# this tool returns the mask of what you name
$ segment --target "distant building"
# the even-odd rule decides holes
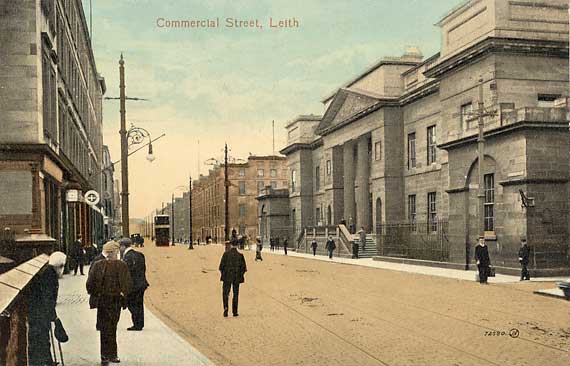
[[[246,163],[228,163],[229,199],[229,235],[234,228],[239,235],[246,235],[251,238],[255,238],[258,234],[258,204],[255,199],[267,185],[275,188],[287,188],[287,174],[285,158],[280,156],[250,156]],[[208,235],[219,240],[224,240],[225,214],[224,167],[220,165],[211,169],[208,176],[202,176],[193,182],[192,199],[192,214],[193,238],[204,240]]]
[[[289,213],[290,212],[289,191],[287,188],[277,189],[272,189],[271,186],[267,186],[256,199],[259,203],[258,219],[259,223],[259,236],[261,241],[265,246],[269,245],[271,238],[279,238],[280,242],[283,242],[283,238],[294,239],[290,237],[291,231],[291,225]]]
[[[103,144],[103,160],[102,183],[101,205],[102,209],[104,224],[104,235],[103,240],[106,241],[115,235],[116,230],[115,225],[116,206],[114,201],[115,199],[114,176],[114,166],[112,162],[108,146]]]
[[[456,263],[458,269],[473,263],[473,248],[479,234],[484,234],[489,245],[492,263],[504,272],[517,272],[519,267],[517,252],[521,236],[525,236],[533,249],[532,271],[538,274],[570,273],[569,227],[570,221],[570,145],[568,124],[569,40],[568,4],[566,0],[537,1],[472,0],[455,7],[437,23],[442,33],[442,51],[424,60],[418,48],[409,48],[403,56],[385,58],[324,98],[324,116],[300,116],[287,125],[288,143],[281,153],[286,154],[290,184],[290,211],[292,235],[297,238],[308,228],[342,223],[362,227],[377,240],[379,254]],[[478,108],[480,100],[491,114],[484,116],[484,159],[481,171],[483,202],[479,201]]]
[[[4,1],[0,8],[0,23],[4,34],[0,54],[0,67],[3,71],[0,77],[0,163],[0,228],[11,228],[20,237],[25,232],[56,240],[58,249],[63,250],[81,234],[86,244],[100,240],[103,235],[103,220],[99,206],[87,206],[82,199],[82,194],[90,190],[101,191],[102,147],[102,97],[106,89],[104,79],[98,74],[81,1]]]

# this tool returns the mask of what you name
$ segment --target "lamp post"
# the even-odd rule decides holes
[[[193,246],[193,234],[192,229],[193,231],[192,224],[192,179],[190,175],[189,180],[189,245],[188,249],[190,250],[194,249]]]
[[[463,117],[468,117],[468,121],[478,119],[477,153],[478,169],[477,208],[476,212],[477,218],[476,229],[479,235],[484,237],[485,232],[484,217],[485,192],[484,187],[484,151],[485,147],[484,128],[484,117],[491,117],[496,115],[496,110],[487,110],[484,106],[484,98],[483,89],[484,79],[482,75],[478,78],[478,86],[479,98],[477,111],[468,112],[465,116],[459,114]],[[470,245],[468,240],[466,237],[465,250],[465,269],[469,270],[470,254]]]
[[[174,212],[174,194],[172,194],[171,203],[171,229],[172,235],[171,233],[172,241],[172,246],[176,245],[175,244],[174,224],[175,223]]]
[[[125,72],[123,56],[121,52],[119,63],[119,71],[120,85],[119,83],[120,94],[119,98],[113,97],[105,97],[105,100],[120,99],[120,127],[121,157],[121,188],[122,233],[124,237],[129,237],[129,202],[128,179],[128,150],[129,146],[128,142],[129,136],[129,132],[126,128],[126,110],[125,106],[126,100],[144,101],[147,99],[139,98],[134,98],[126,97],[125,92]],[[154,156],[152,153],[152,144],[149,144],[149,155],[147,159],[152,162],[154,160]]]
[[[235,158],[228,156],[229,149],[226,142],[224,149],[224,159],[223,163],[224,169],[224,193],[225,199],[224,206],[225,210],[224,215],[224,237],[225,241],[229,241],[229,229],[230,225],[229,221],[229,188],[231,184],[229,179],[228,166],[230,159],[232,163],[240,163],[245,162],[243,159]],[[206,164],[211,165],[219,166],[221,163],[216,158],[211,158],[206,160]]]

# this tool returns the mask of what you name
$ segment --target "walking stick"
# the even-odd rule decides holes
[[[60,355],[61,365],[63,366],[65,365],[64,361],[63,356],[61,345],[61,343],[58,339],[58,346]]]
[[[53,354],[54,360],[54,364],[57,365],[57,356],[55,348],[53,332],[51,325],[51,322],[50,325],[50,337]]]

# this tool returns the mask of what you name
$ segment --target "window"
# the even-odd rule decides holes
[[[315,210],[315,223],[318,225],[320,221],[320,208],[317,207]]]
[[[408,134],[408,169],[411,169],[416,167],[416,139],[415,132],[413,133]]]
[[[246,215],[246,204],[239,204],[239,216],[240,218],[244,218]]]
[[[435,125],[427,128],[427,164],[429,165],[436,162],[436,127]]]
[[[409,195],[408,198],[408,219],[409,221],[412,225],[412,231],[416,231],[415,223],[416,225],[416,196],[415,194],[413,195]]]
[[[244,168],[240,168],[239,171],[239,175],[240,177],[244,177],[245,175],[245,170]]]
[[[376,161],[381,160],[381,155],[382,157],[381,150],[381,143],[380,141],[376,141],[374,147],[374,157]]]
[[[485,174],[484,177],[484,192],[485,196],[484,207],[484,231],[494,231],[494,174]]]
[[[264,175],[264,170],[262,169],[258,169],[258,175],[259,177],[263,177]]]
[[[272,177],[276,177],[277,175],[277,170],[275,169],[271,169],[270,172],[270,176]]]
[[[319,191],[320,189],[320,166],[317,166],[315,170],[315,191]]]
[[[270,184],[272,189],[277,189],[277,182],[275,181],[271,181]]]
[[[296,172],[297,171],[293,170],[291,172],[291,192],[295,192],[296,190]]]
[[[461,128],[464,129],[468,129],[471,127],[469,122],[473,117],[473,107],[472,102],[469,102],[460,106],[460,114]]]
[[[555,100],[561,97],[557,94],[538,94],[538,107],[547,107],[551,108],[555,106]]]
[[[331,160],[327,160],[326,163],[326,175],[329,176],[331,175]]]
[[[436,192],[430,192],[427,197],[428,213],[428,231],[433,231],[431,232],[437,231],[437,219],[436,198]]]
[[[258,194],[261,193],[261,192],[264,188],[264,182],[262,181],[258,181],[257,184],[257,188]]]
[[[239,188],[239,194],[241,195],[245,195],[246,193],[245,185],[245,181],[240,181],[238,182]]]

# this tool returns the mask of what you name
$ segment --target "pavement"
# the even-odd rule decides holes
[[[158,319],[149,309],[145,307],[145,329],[139,333],[125,330],[132,325],[129,310],[124,310],[121,314],[117,333],[118,349],[118,354],[121,361],[120,365],[128,366],[175,365],[205,366],[214,365],[207,358]],[[65,365],[100,365],[99,332],[95,331],[96,309],[89,309],[88,296],[85,289],[86,276],[67,274],[61,278],[57,305],[56,310],[69,336],[69,341],[61,345]],[[86,275],[89,267],[85,267]]]
[[[417,265],[389,262],[367,258],[354,259],[341,257],[335,257],[331,260],[328,256],[318,255],[314,256],[308,253],[301,253],[289,250],[287,255],[292,256],[306,258],[316,260],[368,267],[385,269],[389,270],[412,273],[430,276],[441,277],[469,281],[476,281],[477,270],[461,270]],[[520,277],[509,275],[497,274],[487,280],[491,283],[499,283],[504,284],[521,282]],[[535,294],[563,299],[567,299],[561,289],[551,287],[535,291]],[[525,282],[552,282],[569,281],[567,277],[537,277]],[[274,251],[267,250],[263,254],[271,254],[284,255],[283,249],[277,249]]]
[[[326,255],[318,255],[314,256],[308,253],[302,253],[289,250],[287,255],[295,257],[299,257],[316,260],[375,268],[412,273],[423,275],[441,277],[469,281],[476,281],[477,270],[462,270],[407,264],[389,262],[367,258],[354,259],[341,257],[335,257],[331,260]],[[489,282],[496,283],[516,283],[520,282],[520,277],[510,275],[496,274],[496,277],[489,278]],[[539,277],[535,278],[531,278],[530,282],[557,282],[567,280],[567,277]],[[273,251],[264,250],[263,255],[271,254],[280,255],[284,255],[284,251],[281,249]]]

